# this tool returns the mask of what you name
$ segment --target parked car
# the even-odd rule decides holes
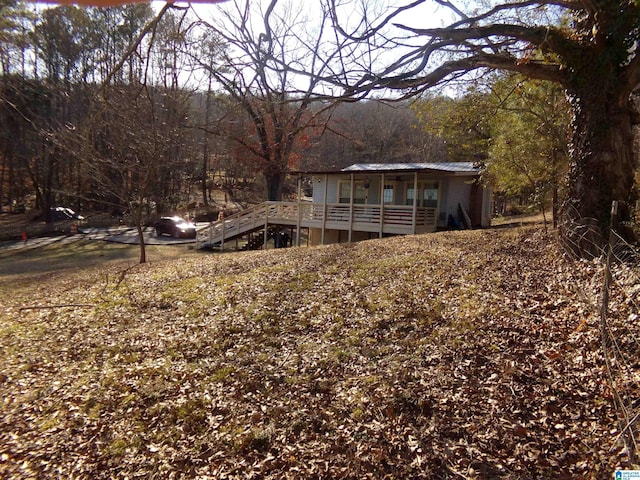
[[[69,208],[60,206],[51,209],[51,217],[52,221],[78,220],[84,220],[83,216],[78,214],[73,210]]]
[[[194,224],[178,216],[173,216],[171,217],[162,217],[154,226],[157,236],[167,235],[178,238],[196,238],[196,229]]]

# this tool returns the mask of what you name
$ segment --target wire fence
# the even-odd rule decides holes
[[[623,443],[630,465],[636,465],[639,460],[640,412],[640,250],[622,237],[614,227],[618,203],[612,205],[612,226],[606,236],[597,226],[595,221],[568,215],[562,219],[560,226],[565,249],[572,254],[572,261],[579,262],[587,261],[599,267],[592,283],[597,283],[596,288],[587,288],[583,290],[599,319],[601,354],[606,367],[606,372],[618,418],[614,446]]]

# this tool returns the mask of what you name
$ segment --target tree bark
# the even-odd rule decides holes
[[[137,222],[136,226],[139,243],[139,263],[141,264],[146,263],[146,245],[144,239],[144,235],[142,226],[141,222]]]
[[[264,177],[266,182],[267,188],[267,197],[269,201],[280,201],[282,198],[283,187],[286,174],[276,167],[271,168],[267,167],[264,172]]]
[[[613,228],[633,241],[631,231],[619,226],[630,220],[632,207],[635,201],[634,178],[636,163],[633,151],[633,133],[634,113],[630,103],[612,95],[604,95],[598,84],[591,84],[587,92],[569,93],[573,111],[573,134],[571,144],[571,160],[568,177],[567,198],[562,207],[562,234],[569,247],[578,254],[590,253],[598,256],[608,236],[612,200],[617,200],[619,204],[619,222]]]

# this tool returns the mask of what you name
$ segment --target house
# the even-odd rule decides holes
[[[310,229],[311,244],[320,244],[360,240],[377,236],[433,232],[439,229],[466,227],[486,227],[490,225],[491,192],[479,184],[480,169],[472,163],[466,162],[441,163],[365,164],[356,164],[338,172],[312,173],[313,189],[313,204],[325,206],[326,215],[323,226]]]
[[[266,202],[202,229],[199,238],[201,246],[214,246],[250,233],[261,232],[254,244],[261,247],[275,231],[289,230],[294,244],[300,245],[300,231],[307,228],[309,244],[314,245],[356,241],[384,236],[433,232],[439,229],[488,227],[490,223],[491,191],[479,183],[480,169],[471,162],[451,162],[445,163],[358,164],[336,171],[312,172],[298,172],[298,201],[286,202]],[[303,200],[301,192],[304,178],[312,184],[311,200]]]

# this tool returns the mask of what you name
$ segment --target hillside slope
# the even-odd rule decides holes
[[[16,282],[2,288],[2,321],[0,328],[2,414],[0,418],[0,477],[5,478],[351,478],[521,478],[610,478],[616,466],[625,460],[616,439],[615,416],[601,360],[595,315],[580,295],[577,283],[587,284],[595,272],[588,264],[578,270],[563,260],[552,239],[534,228],[421,235],[322,247],[190,257],[186,260],[135,266],[124,272],[112,267],[58,275],[49,283]]]

